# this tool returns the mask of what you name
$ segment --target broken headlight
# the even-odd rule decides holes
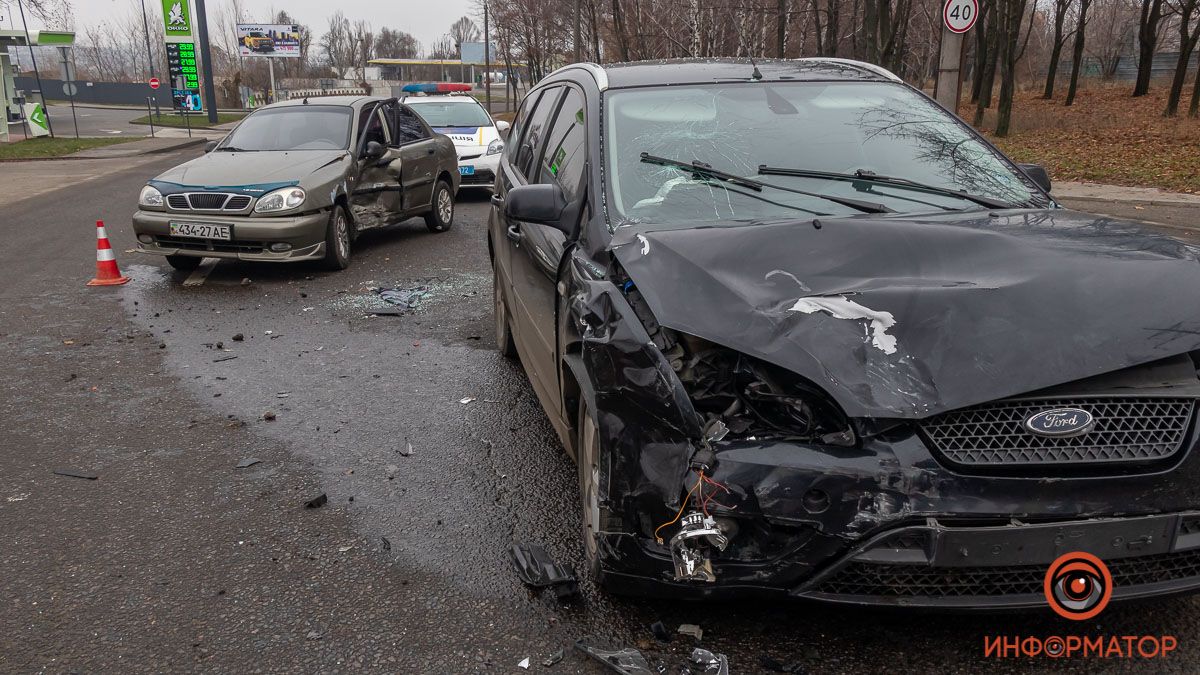
[[[705,425],[719,419],[728,429],[728,438],[789,438],[840,446],[854,446],[855,436],[844,413],[827,394],[804,379],[782,368],[693,336],[676,333],[676,344],[671,361],[680,380],[687,390],[697,412],[705,418]]]

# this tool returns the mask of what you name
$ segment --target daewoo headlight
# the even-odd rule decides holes
[[[289,187],[270,192],[259,199],[254,209],[256,213],[272,213],[291,210],[301,206],[305,200],[306,194],[303,189],[296,187]]]
[[[497,139],[491,142],[488,147],[486,154],[490,155],[502,153],[504,146],[503,140]]]
[[[141,190],[138,201],[139,205],[150,207],[162,207],[164,203],[163,196],[159,190],[149,185],[145,185]]]

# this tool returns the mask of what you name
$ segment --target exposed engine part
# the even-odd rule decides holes
[[[724,551],[728,544],[728,539],[719,527],[715,519],[700,512],[693,512],[684,516],[681,521],[680,530],[669,540],[675,571],[675,581],[689,581],[714,582],[715,578],[711,563],[710,555],[712,550]]]

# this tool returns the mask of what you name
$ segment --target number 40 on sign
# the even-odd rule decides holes
[[[944,6],[943,17],[946,28],[953,33],[964,33],[968,31],[974,26],[979,14],[978,0],[947,0]]]

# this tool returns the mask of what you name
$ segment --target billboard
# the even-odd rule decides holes
[[[472,63],[481,64],[485,62],[484,46],[484,42],[462,42],[460,49],[461,54],[460,57],[462,62],[468,64]],[[502,60],[497,57],[496,43],[491,43],[489,47],[489,53],[490,61],[494,63]]]
[[[239,55],[243,57],[258,56],[289,58],[300,58],[300,38],[297,25],[279,24],[236,24],[239,49]]]

